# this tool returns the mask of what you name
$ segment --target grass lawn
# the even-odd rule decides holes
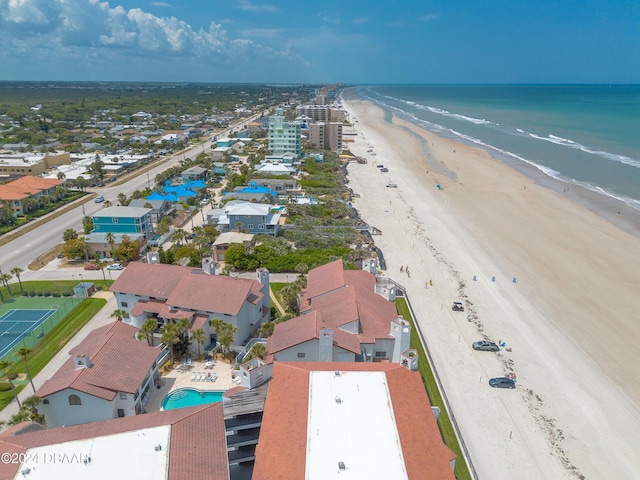
[[[32,376],[36,376],[59,351],[106,305],[107,300],[98,298],[89,298],[84,300],[70,312],[66,319],[54,327],[32,350],[27,359]],[[17,358],[10,370],[11,374],[26,373],[24,362],[21,358]],[[13,391],[0,392],[0,411],[13,399]],[[23,381],[15,381],[16,389],[20,391],[29,384],[28,378]]]
[[[441,411],[438,418],[438,424],[445,444],[457,455],[454,473],[457,480],[471,480],[471,476],[460,446],[457,439],[434,375],[430,367],[429,362],[417,329],[405,299],[401,297],[396,297],[396,306],[400,315],[411,323],[412,328],[411,332],[410,347],[418,351],[419,359],[419,370],[432,405],[439,407]]]

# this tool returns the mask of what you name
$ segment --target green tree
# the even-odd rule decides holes
[[[15,267],[11,269],[11,273],[16,276],[17,280],[18,278],[21,294],[23,291],[23,287],[21,283],[20,274],[23,273],[23,269],[22,269],[19,267]]]
[[[0,280],[2,283],[7,289],[10,296],[12,295],[11,291],[9,287],[8,281],[12,278],[12,274],[8,273],[4,273],[0,275]]]
[[[115,256],[125,262],[129,262],[138,257],[140,250],[140,242],[137,240],[132,240],[128,235],[124,234],[122,236],[120,245],[115,249]]]
[[[264,359],[264,356],[266,352],[266,348],[264,343],[255,343],[247,354],[247,355],[243,361],[247,361],[257,357],[257,358]]]
[[[85,257],[85,260],[88,261],[88,247],[84,238],[79,238],[66,241],[64,245],[64,255],[68,258],[72,258]]]
[[[234,337],[237,332],[238,328],[218,318],[216,318],[211,320],[211,325],[214,330],[218,336],[218,341],[222,347],[223,353],[228,354],[230,347],[234,340]]]
[[[155,318],[148,318],[142,325],[137,335],[139,340],[146,339],[149,346],[153,346],[153,334],[157,327],[157,322]]]
[[[125,318],[129,318],[129,314],[126,310],[120,309],[115,309],[110,316],[111,318],[115,318],[118,320],[116,321],[121,321]]]
[[[203,345],[205,341],[206,337],[205,333],[203,329],[196,329],[193,333],[192,338],[197,342],[197,346],[198,358],[199,360],[201,357],[201,345]]]
[[[94,224],[93,219],[89,216],[85,216],[83,219],[83,230],[84,234],[89,234],[94,228]]]
[[[122,206],[126,206],[127,204],[127,196],[123,193],[121,192],[117,194],[117,198],[120,205]]]
[[[0,360],[0,370],[2,373],[2,377],[6,378],[13,392],[16,401],[20,409],[22,408],[14,385],[9,372],[9,368],[12,363],[5,359]]]
[[[170,354],[170,364],[173,368],[174,360],[174,347],[176,343],[180,340],[180,331],[178,325],[173,323],[166,323],[161,329],[161,341],[169,346]]]
[[[31,353],[31,349],[24,347],[20,347],[15,353],[15,355],[23,359],[25,366],[26,372],[33,390],[35,395],[36,390],[33,381],[29,366],[27,359],[27,356]]]
[[[22,407],[21,411],[26,412],[29,420],[42,424],[44,420],[44,415],[39,413],[37,409],[41,402],[41,398],[34,394],[24,399],[22,403]]]
[[[70,229],[65,230],[63,234],[63,239],[65,242],[72,239],[77,239],[79,235],[78,234],[75,230],[70,228]],[[84,217],[87,218],[89,217]]]
[[[158,233],[163,235],[169,232],[172,223],[172,219],[171,218],[167,216],[168,217],[163,217],[158,224],[157,229]]]
[[[75,186],[80,190],[84,192],[89,184],[89,182],[82,176],[78,176],[75,181]]]

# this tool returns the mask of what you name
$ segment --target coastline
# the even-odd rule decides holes
[[[349,164],[349,186],[362,197],[353,202],[363,219],[384,232],[375,241],[386,256],[388,275],[406,285],[429,347],[480,477],[555,478],[630,478],[640,467],[632,448],[640,443],[640,383],[634,374],[640,330],[633,321],[637,308],[637,286],[640,282],[640,261],[632,254],[640,249],[640,240],[633,228],[633,212],[618,217],[613,198],[606,219],[595,214],[600,204],[576,186],[565,192],[566,184],[546,181],[542,172],[531,177],[485,151],[437,135],[388,113],[371,103],[348,96],[344,99],[358,135],[349,147],[354,154],[368,159],[368,165]],[[504,375],[508,370],[518,374],[518,393],[492,390],[486,384],[487,377]],[[502,339],[512,351],[495,354],[471,351],[470,342],[486,337],[495,341]],[[457,315],[450,310],[450,302],[459,298],[467,302],[467,312]],[[382,174],[374,164],[384,164],[390,172]],[[411,277],[400,271],[400,266],[411,266]],[[385,188],[387,182],[397,183],[398,189]]]

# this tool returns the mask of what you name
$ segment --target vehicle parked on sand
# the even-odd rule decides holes
[[[462,303],[457,301],[454,301],[452,306],[452,310],[455,311],[464,311],[464,307]]]
[[[397,184],[393,183],[387,183],[386,186],[388,188],[397,188]]]
[[[474,350],[489,351],[499,351],[500,349],[498,345],[496,343],[484,340],[480,341],[474,342],[473,341],[472,346]]]
[[[506,388],[515,389],[515,382],[513,379],[505,377],[497,377],[489,380],[489,384],[491,387],[498,388]]]

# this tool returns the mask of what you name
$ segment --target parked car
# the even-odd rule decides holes
[[[472,346],[474,350],[491,351],[499,351],[500,349],[498,345],[496,343],[484,340],[479,341],[475,342],[474,343],[473,341]]]
[[[489,384],[491,387],[498,388],[509,388],[514,389],[515,387],[515,381],[509,378],[505,377],[496,377],[498,378],[493,378],[489,380]]]
[[[388,188],[397,188],[397,184],[393,183],[387,183],[386,186]]]
[[[388,168],[384,167],[380,169],[380,172],[387,172],[389,171]]]
[[[124,267],[119,263],[115,263],[110,265],[107,267],[107,270],[123,270]]]
[[[84,266],[84,270],[100,270],[100,268],[97,264],[93,263],[91,263]]]
[[[104,198],[103,196],[99,196],[94,199],[95,204],[96,203],[100,203],[104,202]]]
[[[61,259],[65,258],[64,257],[64,252],[63,254],[62,252],[58,254],[56,258]]]
[[[457,301],[454,301],[452,306],[452,310],[455,311],[464,311],[464,307],[462,303]]]

